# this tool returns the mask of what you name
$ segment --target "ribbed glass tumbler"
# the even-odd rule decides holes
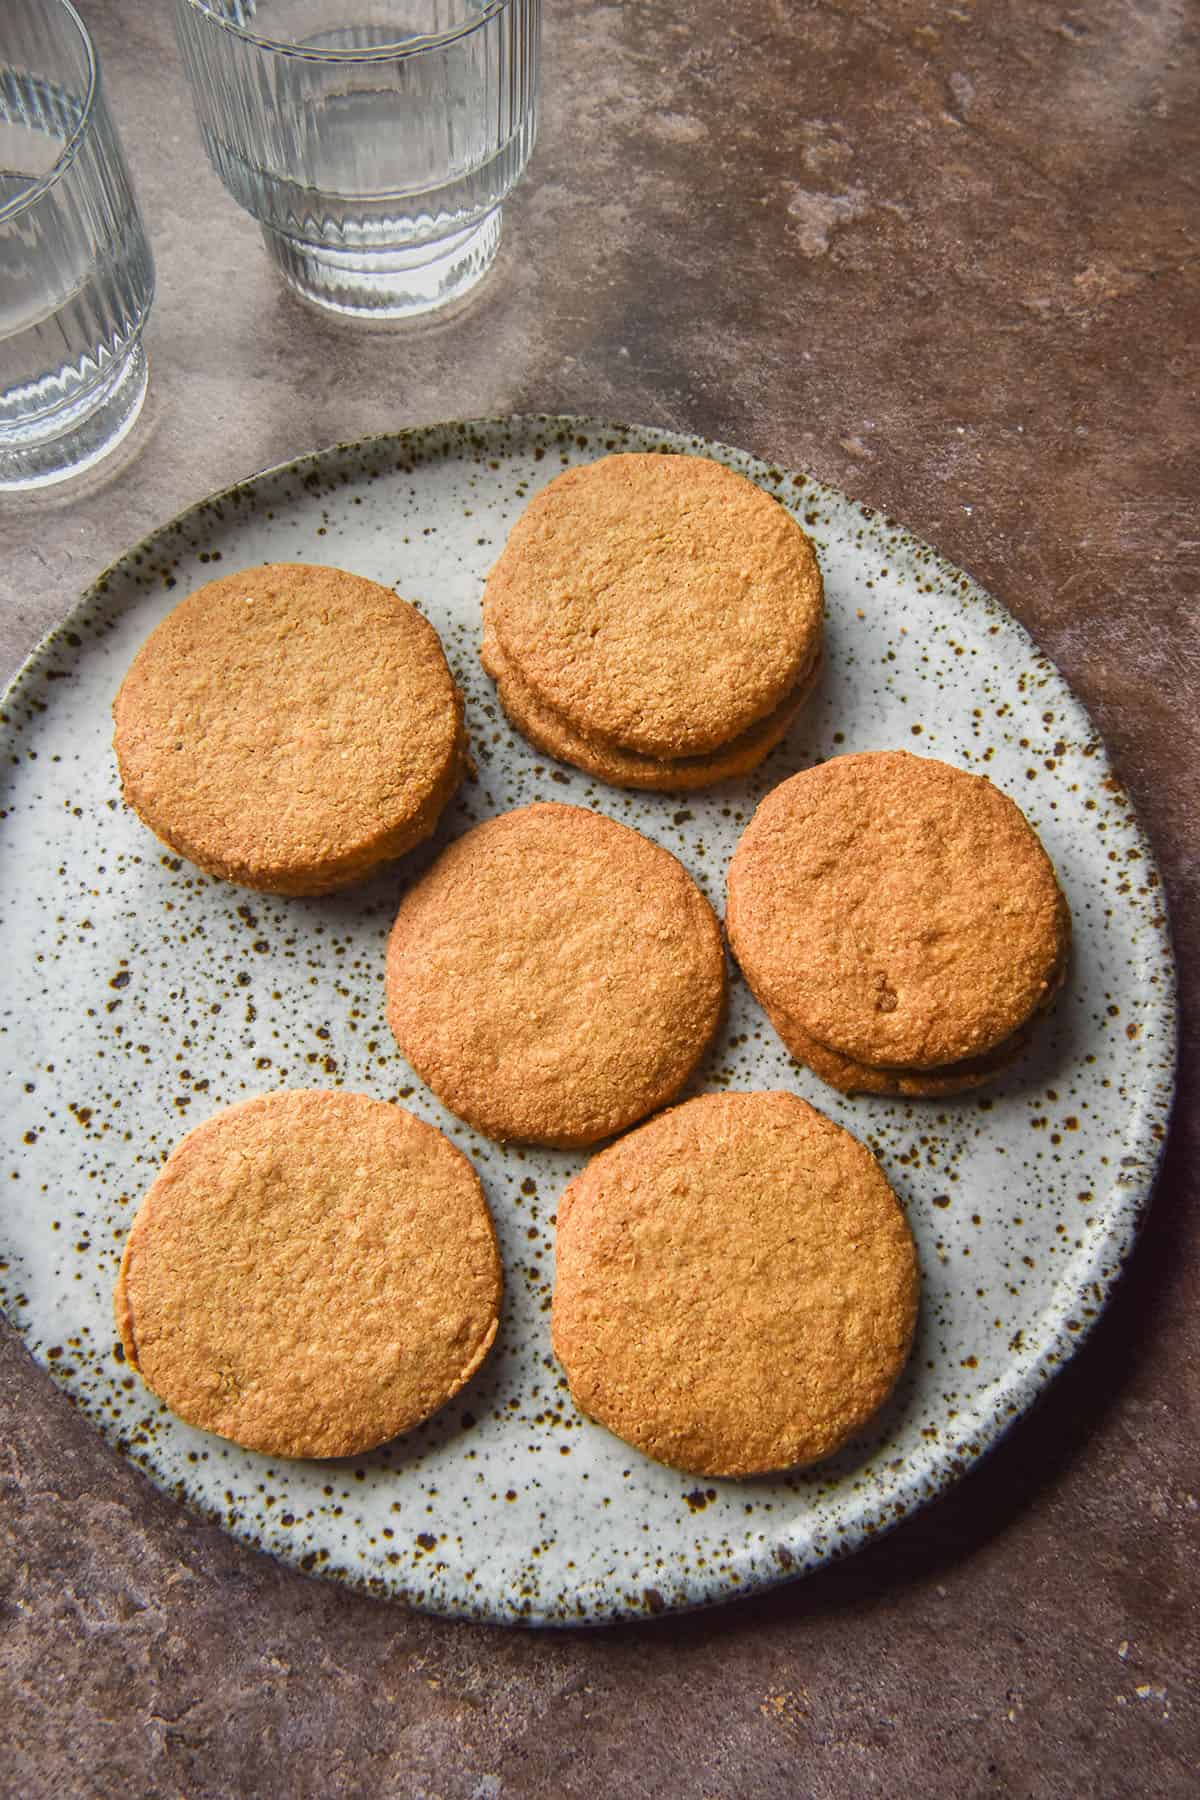
[[[85,27],[68,0],[0,0],[0,489],[39,488],[83,471],[113,449],[133,426],[145,397],[148,369],[140,335],[155,291],[153,264],[123,155],[102,92],[98,62]]]
[[[174,0],[177,36],[208,155],[229,193],[259,221],[270,254],[293,287],[316,304],[347,315],[402,318],[444,306],[472,289],[490,267],[499,245],[502,203],[526,167],[536,132],[541,0]]]

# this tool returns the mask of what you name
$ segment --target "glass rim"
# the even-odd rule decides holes
[[[87,72],[87,86],[79,121],[65,142],[53,165],[33,180],[28,187],[0,206],[0,222],[7,221],[32,206],[59,181],[75,161],[81,144],[92,123],[100,82],[99,56],[87,27],[71,0],[50,0],[50,4],[69,17],[78,34],[85,53]]]
[[[477,17],[445,31],[426,34],[415,34],[389,43],[361,49],[332,47],[314,48],[293,44],[258,33],[214,11],[208,0],[176,0],[179,4],[220,30],[256,49],[306,62],[365,64],[394,61],[448,45],[468,36],[497,15],[511,8],[515,0],[486,0]]]

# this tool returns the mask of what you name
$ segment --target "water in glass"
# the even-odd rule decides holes
[[[410,4],[342,0],[175,0],[178,34],[208,155],[229,191],[262,225],[269,249],[289,279],[311,299],[341,311],[401,315],[440,305],[473,285],[493,259],[499,236],[499,208],[528,161],[535,131],[540,0],[410,0]]]
[[[70,8],[7,0],[0,21],[0,487],[33,487],[75,474],[107,453],[133,425],[144,397],[147,367],[139,336],[153,296],[153,265],[127,174],[78,24]]]

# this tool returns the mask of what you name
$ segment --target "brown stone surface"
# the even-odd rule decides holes
[[[10,669],[87,582],[132,540],[230,478],[330,441],[409,423],[518,410],[573,410],[694,429],[810,470],[902,520],[1003,598],[1063,669],[1104,732],[1156,844],[1170,891],[1186,1004],[1181,1100],[1157,1199],[1124,1286],[1083,1352],[1000,1450],[944,1500],[856,1559],[763,1599],[647,1626],[543,1636],[424,1620],[293,1574],[192,1520],[113,1456],[6,1332],[0,1344],[0,1786],[17,1796],[436,1796],[440,1800],[581,1796],[1064,1796],[1191,1795],[1197,1761],[1197,1254],[1200,731],[1196,701],[1195,345],[1198,334],[1198,14],[1185,4],[908,4],[548,3],[543,136],[490,287],[466,315],[396,336],[325,323],[276,285],[252,224],[223,194],[203,161],[162,7],[87,0],[159,261],[149,411],[120,462],[74,493],[0,506],[0,653]]]

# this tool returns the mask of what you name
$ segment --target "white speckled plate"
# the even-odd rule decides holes
[[[114,1443],[157,1482],[246,1540],[301,1566],[432,1611],[503,1621],[574,1623],[707,1602],[775,1583],[845,1552],[933,1496],[990,1446],[1079,1344],[1113,1284],[1148,1198],[1170,1105],[1174,1052],[1172,964],[1154,860],[1084,711],[1026,634],[997,603],[892,522],[809,480],[704,441],[580,420],[536,418],[426,428],[314,454],[200,504],[126,555],[35,653],[4,701],[0,904],[6,967],[0,1037],[5,1076],[0,1298],[31,1351]],[[636,826],[680,856],[721,911],[726,860],[759,796],[791,771],[844,750],[901,745],[985,772],[1024,807],[1055,861],[1073,910],[1077,943],[1067,991],[1030,1053],[985,1096],[933,1103],[841,1098],[792,1065],[740,981],[722,1039],[692,1087],[793,1087],[872,1144],[908,1209],[925,1270],[921,1326],[910,1369],[885,1413],[853,1448],[807,1474],[745,1482],[699,1482],[648,1462],[575,1414],[549,1350],[555,1200],[579,1156],[498,1149],[445,1113],[399,1058],[383,1020],[383,944],[399,893],[426,850],[368,885],[319,902],[265,898],[213,881],[166,853],[122,805],[110,745],[110,701],[136,648],[171,604],[209,576],[262,560],[328,561],[397,587],[436,623],[465,692],[479,772],[449,811],[437,843],[484,816],[545,796],[580,802]],[[109,1302],[124,1236],[142,1193],[174,1140],[209,1113],[252,1091],[327,1083],[397,1099],[440,1126],[475,1159],[498,1220],[508,1290],[499,1347],[479,1377],[431,1424],[369,1456],[329,1465],[262,1459],[175,1422],[118,1358]],[[480,584],[528,494],[560,468],[615,448],[658,448],[715,455],[777,493],[817,541],[830,609],[827,667],[819,692],[787,742],[754,778],[683,800],[609,790],[536,754],[508,728],[476,659]]]

